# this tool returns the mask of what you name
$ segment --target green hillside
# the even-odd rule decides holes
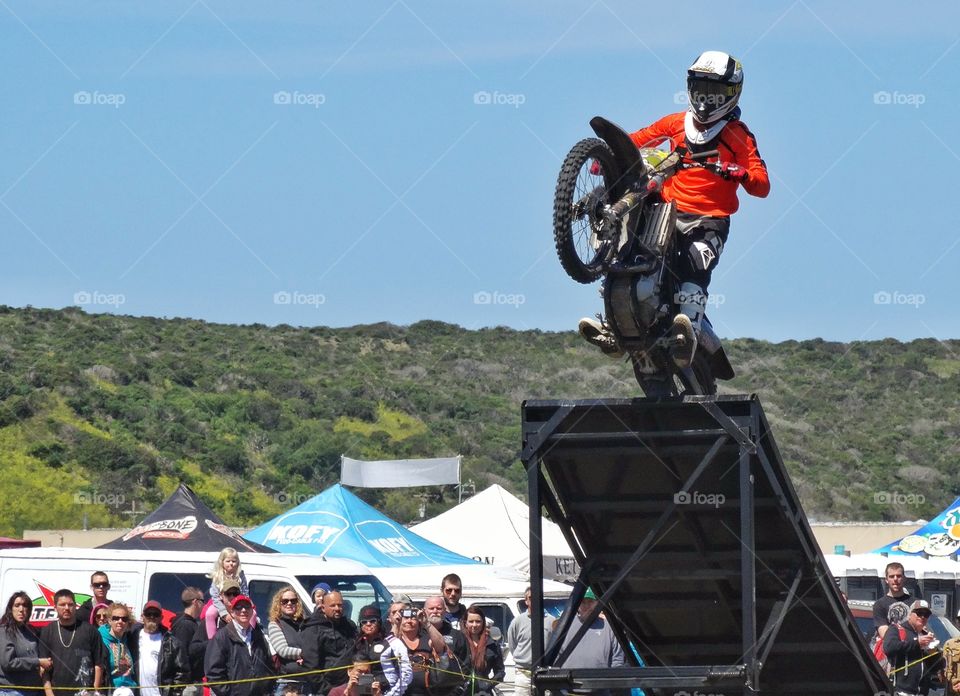
[[[520,494],[526,483],[518,460],[520,403],[527,398],[594,398],[638,395],[628,365],[605,358],[573,334],[493,328],[475,331],[428,320],[408,327],[380,324],[339,329],[220,325],[191,320],[90,315],[78,310],[0,309],[0,534],[15,534],[26,528],[130,525],[129,509],[149,510],[184,480],[231,524],[255,524],[338,481],[340,454],[362,459],[464,454],[464,477],[480,489],[495,481]],[[727,344],[738,378],[723,391],[759,393],[807,513],[819,519],[899,519],[931,516],[960,493],[957,465],[960,454],[960,341],[829,343],[820,340],[774,344],[741,338]],[[402,522],[413,520],[424,501],[431,516],[454,502],[454,491],[361,491],[362,496]]]

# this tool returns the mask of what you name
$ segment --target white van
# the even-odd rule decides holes
[[[182,611],[180,594],[187,585],[197,587],[208,596],[210,581],[207,577],[217,557],[217,552],[143,551],[52,547],[0,550],[0,601],[5,602],[13,592],[23,590],[32,598],[34,606],[31,622],[40,625],[56,619],[53,603],[53,593],[62,588],[72,589],[79,604],[90,597],[90,575],[97,570],[108,574],[111,585],[109,598],[132,606],[136,616],[147,600],[157,600],[168,614]],[[272,597],[284,584],[294,587],[306,607],[313,607],[309,592],[317,582],[325,582],[343,594],[346,615],[356,621],[363,605],[376,604],[386,611],[391,594],[367,567],[353,561],[295,554],[241,552],[241,565],[249,584],[251,599],[264,615]]]

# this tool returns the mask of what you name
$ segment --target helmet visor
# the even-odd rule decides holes
[[[688,96],[691,104],[698,112],[703,111],[710,113],[722,108],[736,99],[739,93],[740,85],[732,85],[722,81],[690,77],[688,81]]]

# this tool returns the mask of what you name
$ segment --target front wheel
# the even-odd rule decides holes
[[[568,275],[578,282],[586,284],[593,282],[601,276],[615,249],[615,239],[603,233],[603,207],[612,202],[610,192],[617,173],[613,153],[604,141],[593,138],[583,140],[576,144],[564,160],[555,190],[553,222],[555,247],[561,264]],[[596,175],[590,171],[593,160],[598,163],[600,170]]]

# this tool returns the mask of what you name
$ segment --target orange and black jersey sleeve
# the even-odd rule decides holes
[[[712,216],[730,216],[740,207],[737,192],[740,183],[723,179],[714,173],[700,168],[683,169],[665,183],[662,194],[665,201],[675,200],[679,211]],[[748,176],[743,185],[748,194],[759,197],[766,197],[771,187],[765,163],[760,156],[755,137],[742,121],[731,121],[722,131],[715,142],[719,161],[735,163],[746,169]],[[684,124],[685,111],[665,116],[652,124],[631,134],[632,141],[639,147],[650,147],[658,145],[669,139],[676,145],[685,143]]]

